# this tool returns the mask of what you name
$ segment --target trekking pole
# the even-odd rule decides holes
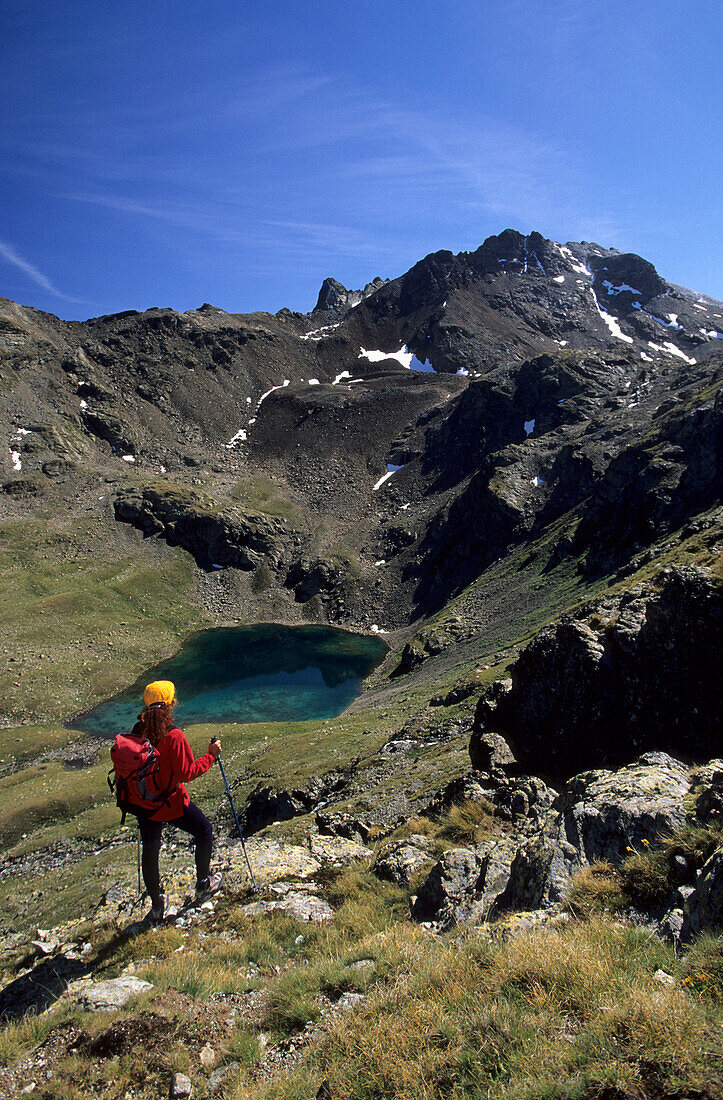
[[[217,759],[223,778],[227,794],[233,813],[249,872],[253,890],[257,890],[257,885],[253,873],[246,848],[243,834],[235,807],[223,764],[219,755]]]
[[[140,825],[138,825],[137,836],[137,866],[138,888],[138,893],[141,897],[141,855],[140,832]]]

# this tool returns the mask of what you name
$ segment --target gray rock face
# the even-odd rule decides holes
[[[681,937],[685,940],[702,931],[723,932],[723,848],[716,851],[704,865],[699,874],[695,889],[688,898],[685,907]]]
[[[521,767],[535,773],[568,776],[584,767],[619,764],[650,747],[705,760],[719,748],[718,655],[723,648],[723,599],[718,582],[696,568],[675,568],[664,573],[661,581],[640,586],[621,596],[596,601],[580,616],[546,628],[524,649],[512,671],[512,687],[490,700],[489,692],[480,699],[475,718],[475,749],[489,733],[501,733],[509,738]]]
[[[432,855],[433,845],[429,839],[421,835],[413,834],[401,840],[392,842],[381,847],[378,852],[371,869],[379,878],[390,881],[402,886],[409,885],[422,871],[431,869],[435,861]]]
[[[452,849],[444,854],[421,887],[412,909],[412,916],[419,921],[430,921],[444,929],[462,921],[479,922],[487,918],[500,895],[504,894],[517,848],[515,840],[506,839],[497,842],[489,841],[473,848]]]

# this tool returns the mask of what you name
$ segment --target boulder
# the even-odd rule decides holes
[[[498,733],[480,730],[475,727],[470,741],[469,752],[473,768],[480,771],[503,775],[514,773],[517,766],[516,759],[506,740]]]
[[[406,838],[388,843],[380,848],[372,865],[371,870],[378,878],[396,883],[401,886],[408,886],[421,872],[430,870],[435,861],[433,855],[434,845],[428,838],[418,834],[412,834]]]
[[[181,1073],[175,1073],[172,1079],[170,1087],[170,1096],[171,1100],[187,1100],[192,1096],[193,1088],[191,1080],[185,1075]]]
[[[72,982],[68,987],[68,997],[72,1002],[87,1011],[112,1012],[124,1007],[133,996],[149,991],[153,988],[152,984],[132,975],[125,975],[118,978],[97,982],[87,978]]]
[[[422,885],[412,907],[413,919],[432,923],[441,928],[448,928],[460,922],[480,923],[485,920],[506,888],[518,843],[513,839],[506,838],[499,841],[489,841],[473,848],[455,849],[445,852]]]

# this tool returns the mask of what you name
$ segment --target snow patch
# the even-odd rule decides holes
[[[24,428],[18,428],[16,434],[19,436],[25,436],[31,434],[31,430]]]
[[[372,624],[370,628],[370,632],[374,634],[385,634],[389,632],[385,629],[381,628],[376,624]]]
[[[405,504],[401,506],[401,510],[408,510],[410,506],[410,504],[409,503],[405,503]]]
[[[719,332],[715,329],[706,330],[705,328],[701,328],[700,331],[704,336],[717,339],[723,339],[723,333]]]
[[[623,333],[616,319],[612,316],[601,309],[596,296],[592,288],[590,288],[590,292],[598,312],[601,318],[608,327],[613,337],[628,343],[633,343],[633,338]]]
[[[282,384],[277,386],[273,386],[262,395],[257,403],[257,410],[262,403],[269,395],[277,390],[290,386],[290,380],[285,379]]]
[[[252,398],[247,396],[246,399],[246,403],[250,405],[251,404],[252,404]]]
[[[410,363],[409,368],[414,371],[428,373],[436,373],[434,368],[430,361],[427,359],[422,363],[415,354],[413,355]]]
[[[167,471],[165,466],[161,465],[160,468],[160,472],[164,475]]]
[[[641,294],[642,292],[624,283],[617,286],[613,285],[609,280],[603,280],[603,285],[609,295],[615,295],[627,291],[636,294]]]
[[[374,565],[376,567],[383,567],[386,563],[387,562],[383,559],[380,560],[375,562]]]
[[[359,358],[365,358],[372,363],[382,361],[388,359],[395,359],[404,367],[409,368],[413,357],[413,353],[409,351],[406,345],[402,345],[398,352],[392,352],[388,353],[377,350],[367,350],[361,347]]]
[[[531,419],[531,420],[524,422],[524,429],[527,436],[533,433],[535,426],[535,418]]]
[[[536,487],[543,485],[543,479],[538,475],[532,480],[531,484]]]
[[[348,371],[344,371],[337,375],[331,385],[338,385],[342,380],[347,378],[351,378],[351,373]]]
[[[319,385],[320,383],[318,379],[314,378],[310,379],[309,379],[308,383],[310,386]]]
[[[563,275],[553,276],[552,281],[560,285],[564,284],[565,280],[565,276]]]
[[[129,455],[124,455],[122,456],[122,460],[128,463],[135,463],[136,460],[134,455],[128,454]]]
[[[654,362],[653,358],[645,353],[646,352],[640,352],[640,358],[648,362]]]
[[[707,312],[707,311],[706,307],[697,303],[693,303],[693,308],[696,308],[702,311]]]
[[[83,399],[81,399],[80,404],[80,408],[83,409],[87,409],[88,407],[88,402]]]
[[[568,341],[566,340],[558,340],[557,342],[560,347],[564,347],[568,345]]]
[[[556,246],[563,257],[568,263],[571,269],[576,273],[585,276],[590,277],[591,274],[587,267],[581,264],[567,247],[556,244]]]
[[[20,457],[19,452],[9,447],[13,468],[16,472],[20,472],[22,468],[22,465]]]
[[[671,342],[667,341],[663,346],[670,354],[680,358],[690,365],[694,365],[697,361],[693,358],[686,356],[684,352]]]
[[[327,334],[340,327],[341,321],[311,331],[301,336],[301,339],[316,341],[323,340]]]
[[[461,366],[457,369],[456,374],[459,376],[469,376],[469,371],[465,368]]]
[[[375,484],[372,491],[377,491],[393,474],[395,470],[391,470],[386,472]]]
[[[244,429],[240,429],[232,438],[229,442],[225,444],[227,449],[232,449],[238,442],[242,442],[246,441],[247,437],[247,431]]]

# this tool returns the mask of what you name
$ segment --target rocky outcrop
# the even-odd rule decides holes
[[[503,782],[484,793],[498,808],[526,786],[538,795],[536,803],[528,802],[527,812],[514,816],[515,830],[500,840],[444,853],[420,888],[413,912],[414,917],[444,928],[461,921],[480,922],[512,911],[545,909],[559,904],[566,897],[574,874],[600,859],[620,866],[631,852],[644,850],[661,838],[673,836],[686,824],[686,799],[691,786],[689,768],[664,753],[648,753],[618,771],[589,771],[571,778],[553,801],[552,793],[540,780],[532,778]],[[718,864],[709,860],[699,878],[694,899],[690,893],[688,923],[709,926],[718,919],[720,885]],[[712,780],[702,780],[698,795],[712,789]],[[473,793],[473,777],[468,778],[465,789]],[[679,904],[676,896],[670,905]]]
[[[358,304],[389,281],[377,276],[365,286],[363,290],[347,290],[341,282],[328,276],[322,284],[313,313],[345,310]]]
[[[514,840],[504,839],[497,841],[488,841],[473,848],[451,849],[443,855],[421,887],[412,907],[412,916],[418,920],[432,923],[445,929],[459,922],[480,923],[489,916],[498,898],[506,888],[517,846]]]
[[[312,812],[318,804],[343,789],[348,779],[341,773],[329,773],[327,775],[309,780],[305,786],[291,789],[278,788],[261,782],[256,785],[247,797],[246,804],[239,814],[244,834],[252,834],[257,832],[276,821],[285,821],[299,815]]]
[[[285,526],[281,521],[242,511],[235,507],[218,505],[189,490],[182,492],[164,488],[147,487],[141,490],[121,489],[113,502],[116,520],[132,524],[148,537],[153,536],[162,538],[171,545],[181,546],[192,554],[202,567],[231,566],[244,570],[253,570],[264,559],[274,560],[278,553]]]
[[[685,905],[683,926],[680,935],[685,941],[702,931],[723,932],[723,846],[710,857],[698,873],[695,889],[689,896]]]
[[[706,760],[719,747],[718,657],[723,641],[723,599],[718,581],[695,567],[665,570],[657,581],[593,604],[576,618],[568,618],[544,630],[523,650],[511,673],[511,689],[482,696],[476,711],[473,746],[490,733],[502,734],[510,741],[520,766],[529,772],[566,777],[583,767],[620,763],[649,747]]]

